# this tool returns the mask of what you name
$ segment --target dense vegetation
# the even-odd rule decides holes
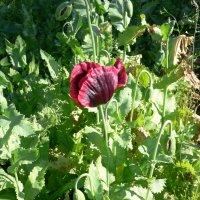
[[[192,200],[200,199],[200,83],[200,29],[199,10],[200,0],[165,0],[73,0],[64,2],[60,0],[26,0],[22,1],[10,0],[0,0],[0,181],[0,199],[19,200],[42,200],[71,199],[82,200],[86,199],[99,200],[149,200],[153,199]],[[114,66],[117,58],[121,58],[129,79],[126,85],[117,89],[110,101],[97,107],[84,107],[76,104],[70,96],[70,75],[75,65],[82,62],[96,62],[103,66]]]

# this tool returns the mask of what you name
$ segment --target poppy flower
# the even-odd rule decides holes
[[[122,64],[122,60],[119,58],[118,57],[114,65],[119,71],[118,72],[118,87],[122,87],[123,86],[127,83],[128,77],[125,70],[124,66]]]
[[[93,62],[83,62],[74,66],[74,68],[72,71],[70,79],[71,86],[70,91],[70,95],[79,106],[86,107],[95,107],[99,105],[104,104],[110,100],[113,94],[117,88],[125,85],[127,81],[127,75],[124,68],[120,62],[119,59],[116,65],[117,66],[111,66],[105,67]]]

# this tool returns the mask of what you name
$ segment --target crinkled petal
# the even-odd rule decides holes
[[[82,77],[86,75],[90,69],[96,68],[101,66],[97,63],[91,62],[83,62],[79,64],[77,64],[75,65],[71,73],[70,82],[71,83],[73,81],[79,81],[80,79],[80,77]]]
[[[118,71],[116,68],[112,67],[98,67],[100,68],[95,68],[92,70],[87,74],[87,78],[80,89],[78,97],[78,100],[81,105],[85,107],[93,107],[97,106],[101,104],[104,104],[110,100],[118,85]]]
[[[70,95],[79,106],[80,104],[78,100],[78,96],[80,88],[84,81],[86,76],[90,70],[96,68],[100,67],[100,65],[96,63],[90,62],[82,62],[82,63],[75,65],[71,73],[70,81],[71,85],[70,91]]]
[[[122,60],[119,58],[118,57],[114,65],[118,70],[118,87],[121,87],[126,85],[128,78],[128,77],[125,70],[124,66],[122,64]]]

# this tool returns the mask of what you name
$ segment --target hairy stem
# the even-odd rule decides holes
[[[109,148],[108,139],[107,124],[107,120],[104,113],[103,106],[101,105],[99,106],[100,108],[101,115],[102,119],[102,123],[103,127],[102,129],[104,134],[105,144],[106,142],[107,156],[107,164],[106,175],[106,179],[108,191],[108,197],[109,195]]]
[[[169,125],[170,127],[170,136],[172,132],[172,122],[169,120],[165,121],[162,126],[159,133],[158,138],[156,142],[156,144],[152,155],[151,164],[149,172],[148,179],[151,179],[153,176],[154,171],[156,163],[156,159],[158,150],[158,148],[162,134],[163,134],[166,126]],[[147,195],[146,193],[146,198],[144,199],[148,200],[148,197],[150,189],[148,187]]]
[[[138,84],[139,83],[139,79],[142,74],[142,73],[146,73],[148,75],[150,82],[150,86],[148,87],[152,87],[153,85],[152,77],[151,77],[150,73],[146,70],[142,70],[138,75],[137,80],[136,78],[136,83],[134,88],[132,102],[132,107],[130,117],[130,121],[131,123],[133,119],[134,107],[136,97]]]

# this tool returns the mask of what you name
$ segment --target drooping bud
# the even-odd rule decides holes
[[[72,4],[68,2],[64,2],[62,3],[58,6],[56,10],[55,15],[56,20],[61,21],[66,20],[70,15],[72,11]]]

